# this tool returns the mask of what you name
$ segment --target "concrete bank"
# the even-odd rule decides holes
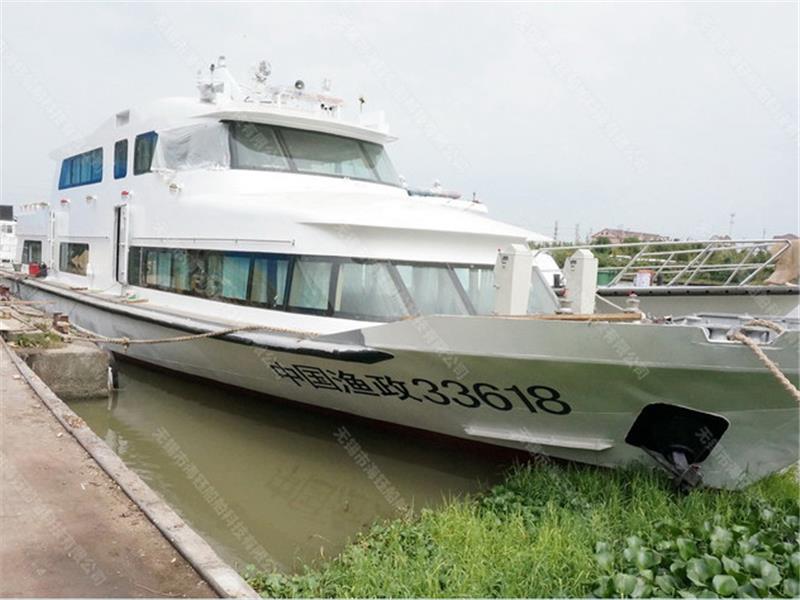
[[[123,597],[253,597],[256,593],[208,545],[98,438],[10,349],[4,341],[0,340],[0,523],[0,596]]]

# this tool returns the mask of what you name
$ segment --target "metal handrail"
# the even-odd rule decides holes
[[[716,273],[727,275],[724,283],[716,282],[711,285],[742,286],[747,285],[759,274],[772,267],[791,246],[791,239],[759,239],[717,240],[681,240],[596,244],[571,244],[565,245],[543,244],[532,244],[534,251],[572,251],[580,249],[587,249],[596,253],[628,249],[630,254],[611,256],[624,264],[600,267],[599,271],[614,274],[607,286],[614,286],[625,280],[632,279],[636,271],[644,269],[655,270],[655,276],[665,276],[669,278],[665,286],[688,285],[700,274]],[[724,264],[707,264],[714,254],[732,251],[737,253],[737,261]],[[758,252],[767,251],[777,245],[781,248],[764,260],[753,259]],[[743,277],[742,281],[734,283],[737,276]],[[684,248],[690,244],[694,248]]]

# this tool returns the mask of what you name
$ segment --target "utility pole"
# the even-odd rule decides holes
[[[559,227],[558,220],[556,220],[554,226],[553,238],[557,243],[558,239],[558,231]]]
[[[729,229],[729,234],[728,234],[731,239],[733,238],[733,231],[735,219],[736,214],[732,212],[731,214],[730,212]]]
[[[576,222],[575,229],[575,233],[574,242],[577,244],[581,243],[580,242],[580,224]]]

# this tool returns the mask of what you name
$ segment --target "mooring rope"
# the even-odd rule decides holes
[[[766,328],[770,329],[774,331],[778,334],[782,334],[785,330],[781,325],[772,321],[764,319],[754,319],[748,322],[743,326],[757,326]]]
[[[752,350],[755,355],[784,388],[796,401],[800,403],[800,391],[788,378],[780,369],[778,365],[768,357],[757,342],[741,332],[741,328],[728,333],[728,339],[740,342]],[[756,319],[744,324],[744,326],[758,326],[770,329],[780,334],[784,332],[785,328],[778,324],[768,320],[760,319]]]

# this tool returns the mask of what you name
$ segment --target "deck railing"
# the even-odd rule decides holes
[[[740,286],[753,285],[767,278],[782,255],[790,249],[792,241],[785,239],[755,239],[725,240],[626,242],[621,243],[560,245],[556,244],[535,244],[531,246],[534,251],[551,253],[560,265],[577,249],[589,249],[600,261],[598,280],[602,286],[632,285],[637,272],[645,270],[651,272],[651,285],[676,286],[699,285],[719,285]]]

